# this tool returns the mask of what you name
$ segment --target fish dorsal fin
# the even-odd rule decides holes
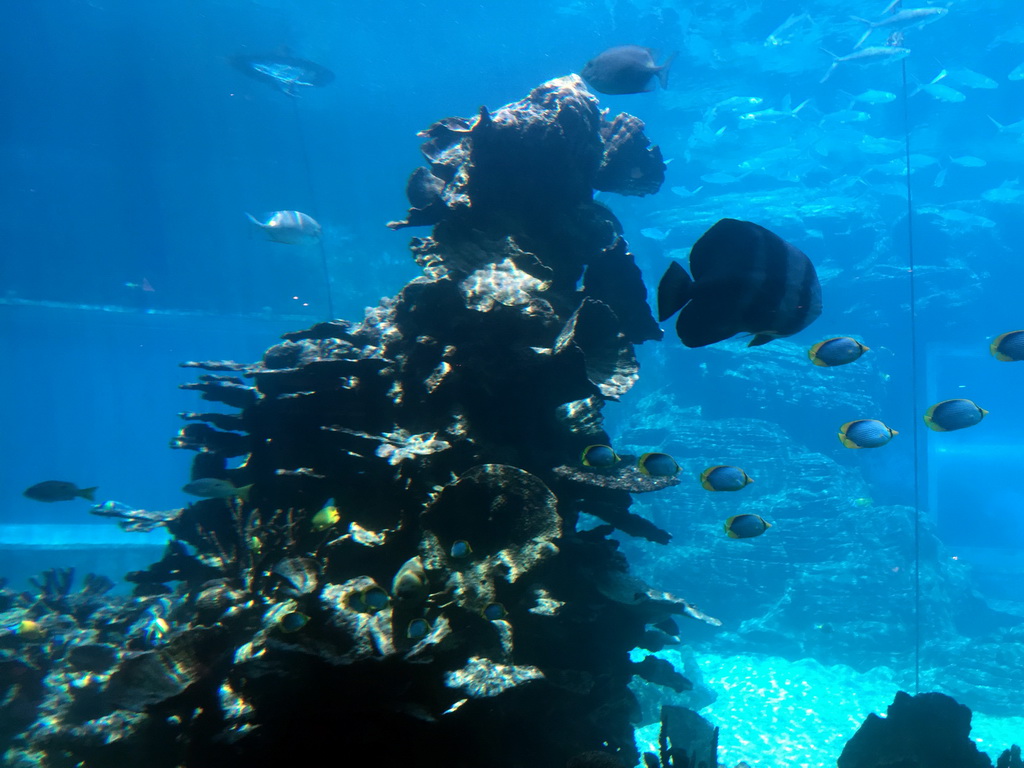
[[[690,276],[683,267],[673,260],[658,285],[657,296],[659,322],[666,320],[684,307],[693,298],[693,282]]]

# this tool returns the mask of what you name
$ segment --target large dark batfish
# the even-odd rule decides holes
[[[610,48],[588,62],[584,67],[581,74],[586,83],[599,92],[610,95],[619,95],[639,93],[654,90],[654,77],[660,82],[663,88],[667,88],[669,69],[676,55],[674,52],[661,67],[655,64],[652,50],[639,46],[629,45]]]
[[[672,263],[659,283],[658,292],[659,321],[664,321],[680,310],[676,326],[679,337],[688,348],[701,347],[721,341],[743,331],[754,335],[747,346],[759,346],[777,338],[789,336],[805,328],[819,316],[822,309],[820,285],[813,265],[804,253],[772,232],[754,223],[732,219],[722,219],[705,232],[692,248],[689,260],[692,277],[676,261]]]

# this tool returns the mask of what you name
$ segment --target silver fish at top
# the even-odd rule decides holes
[[[247,213],[245,214],[253,224],[261,229],[271,241],[293,245],[309,244],[319,241],[323,232],[320,224],[310,216],[299,211],[276,211],[264,215],[262,221]]]
[[[894,30],[902,30],[916,27],[919,28],[948,14],[948,9],[936,7],[929,8],[903,9],[878,21],[874,21],[854,16],[850,17],[857,21],[867,24],[868,28],[854,47],[858,48],[865,43],[875,29]]]

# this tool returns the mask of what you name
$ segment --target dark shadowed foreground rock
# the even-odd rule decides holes
[[[914,696],[899,691],[883,719],[872,712],[846,745],[838,761],[838,768],[991,768],[991,762],[987,755],[980,752],[969,736],[971,728],[971,711],[948,696],[938,693],[925,693]]]

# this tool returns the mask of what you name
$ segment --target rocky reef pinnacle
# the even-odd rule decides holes
[[[676,483],[625,469],[597,473],[579,465],[584,447],[609,440],[602,428],[602,407],[627,392],[639,376],[633,345],[662,337],[646,302],[646,289],[613,212],[593,200],[594,189],[640,196],[659,190],[666,166],[635,116],[606,117],[578,77],[545,82],[522,100],[475,117],[442,119],[421,133],[426,164],[408,182],[409,213],[390,227],[432,226],[431,235],[412,239],[411,251],[424,273],[354,323],[333,320],[286,336],[257,363],[205,362],[185,364],[205,371],[189,388],[235,413],[190,413],[173,446],[197,451],[191,477],[225,480],[239,492],[166,513],[124,513],[124,527],[165,525],[173,537],[163,560],[130,575],[136,595],[97,612],[37,611],[40,625],[62,619],[69,642],[59,650],[38,642],[17,669],[10,660],[0,673],[52,679],[15,695],[24,730],[8,735],[10,765],[262,766],[367,754],[375,765],[560,767],[599,759],[634,765],[638,759],[631,723],[638,708],[627,684],[653,667],[630,662],[629,650],[676,639],[675,615],[717,623],[681,598],[653,589],[633,576],[609,534],[616,530],[665,544],[669,534],[630,510],[632,495]],[[69,651],[82,645],[105,649],[77,653],[98,660],[82,668]],[[604,522],[591,530],[578,529],[583,512]]]

